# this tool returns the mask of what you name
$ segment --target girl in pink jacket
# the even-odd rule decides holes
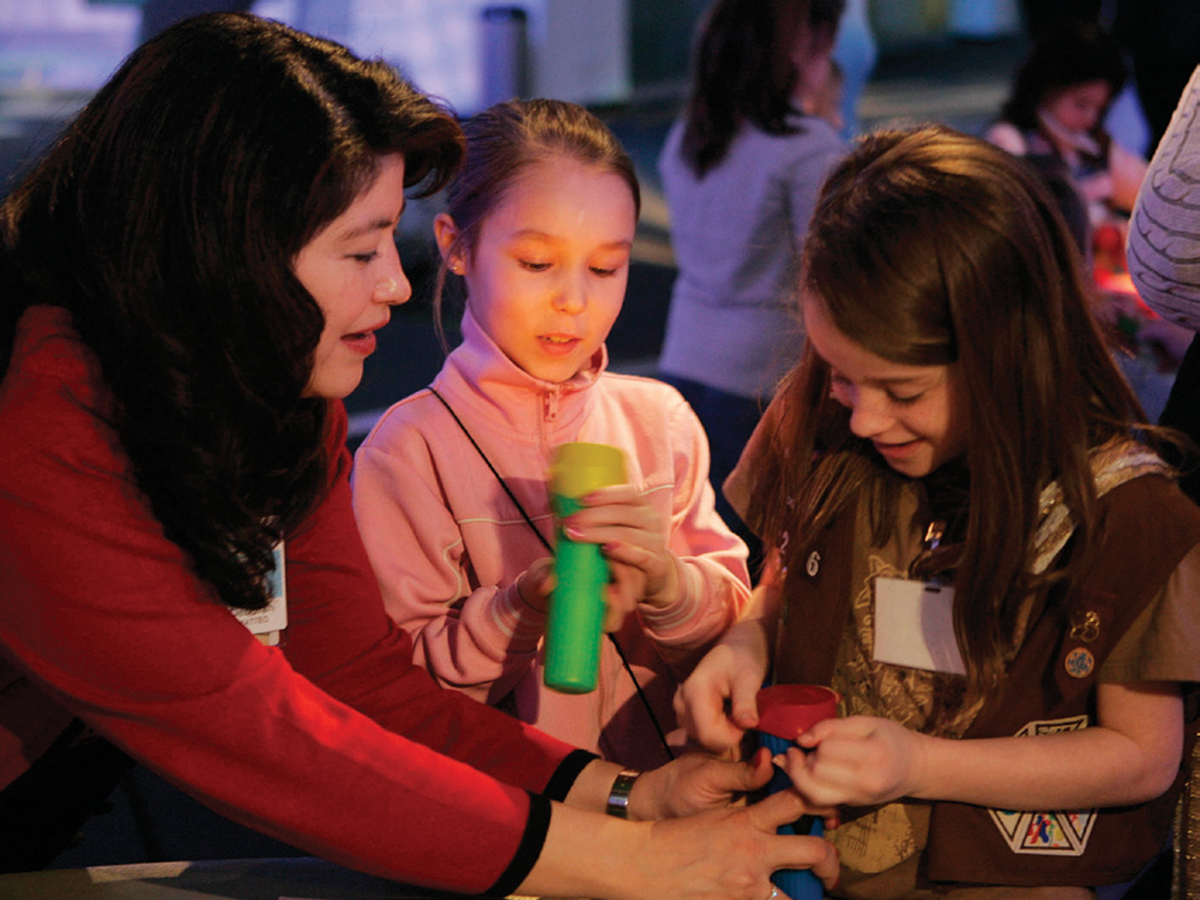
[[[442,258],[437,301],[448,278],[466,287],[461,341],[430,387],[393,405],[356,453],[354,509],[390,615],[413,636],[417,658],[442,684],[512,710],[521,718],[560,738],[635,767],[661,764],[676,743],[672,695],[701,653],[735,620],[750,596],[745,547],[715,513],[706,434],[676,390],[654,380],[608,373],[605,340],[623,303],[640,198],[632,162],[609,129],[581,106],[552,100],[508,101],[478,114],[467,125],[468,159],[433,227]],[[554,447],[573,440],[616,445],[625,452],[628,482],[590,494],[585,508],[564,522],[569,538],[600,544],[613,570],[597,688],[589,694],[567,695],[543,687],[543,641],[550,593],[553,522],[546,474]]]

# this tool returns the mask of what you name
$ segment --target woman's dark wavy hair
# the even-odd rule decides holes
[[[950,365],[960,426],[968,436],[965,523],[955,571],[955,626],[974,688],[986,691],[999,675],[1021,601],[1037,584],[1028,578],[1042,488],[1056,478],[1080,523],[1069,565],[1052,577],[1067,580],[1084,565],[1096,545],[1095,490],[1089,450],[1145,424],[1138,401],[1117,368],[1093,316],[1080,255],[1052,197],[1022,161],[985,142],[939,126],[869,135],[831,174],[818,201],[803,251],[801,289],[805,303],[819,303],[839,332],[879,357],[906,365]],[[752,486],[757,528],[771,542],[790,531],[786,553],[802,553],[817,533],[861,494],[867,497],[878,544],[894,519],[901,482],[867,442],[850,433],[848,410],[832,399],[829,366],[808,346],[802,362],[781,385],[779,418],[765,466]],[[803,571],[803,559],[788,558],[793,571]]]
[[[1110,102],[1120,93],[1128,76],[1119,41],[1099,24],[1068,21],[1052,29],[1038,39],[1016,72],[1010,94],[1001,109],[1001,117],[1024,131],[1036,129],[1038,109],[1050,93],[1094,81],[1104,81],[1110,89]]]
[[[554,99],[536,98],[500,102],[472,116],[464,125],[467,149],[465,164],[447,190],[444,211],[453,220],[459,235],[448,256],[463,255],[469,258],[475,252],[484,221],[504,199],[509,189],[533,166],[559,156],[612,172],[624,180],[632,195],[636,216],[640,211],[641,191],[634,163],[614,133],[595,114],[579,104]],[[442,327],[443,299],[448,280],[448,260],[442,259],[435,283],[433,304],[436,326],[444,349],[448,346]]]
[[[454,174],[463,156],[462,135],[452,115],[405,83],[384,62],[359,60],[343,47],[247,14],[222,14],[187,19],[137,49],[66,130],[48,154],[0,206],[0,372],[8,367],[17,319],[28,306],[45,303],[69,309],[74,325],[95,355],[116,402],[113,423],[141,488],[168,536],[188,552],[197,570],[231,607],[258,608],[267,601],[263,584],[276,542],[299,524],[328,488],[329,401],[304,396],[325,318],[292,270],[298,251],[373,181],[382,154],[404,155],[406,184],[432,193]]]
[[[769,134],[786,135],[799,131],[792,118],[799,112],[793,98],[798,76],[792,53],[803,25],[823,31],[825,39],[832,43],[846,0],[717,0],[704,18],[694,53],[682,153],[698,176],[702,176],[722,161],[739,129],[748,121]]]

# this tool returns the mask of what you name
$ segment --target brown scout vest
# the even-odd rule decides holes
[[[1148,474],[1114,488],[1098,500],[1098,515],[1104,542],[1080,587],[1065,603],[1060,588],[1041,598],[1031,614],[1028,633],[997,695],[988,699],[964,738],[1012,736],[1030,723],[1082,717],[1094,725],[1096,677],[1111,650],[1200,537],[1200,510],[1165,478]],[[1096,885],[1130,880],[1166,845],[1176,800],[1187,773],[1182,768],[1173,786],[1160,798],[1137,806],[1099,810],[1093,821],[1082,856],[1016,854],[985,807],[949,802],[934,802],[927,846],[920,864],[924,882],[1008,885]],[[775,656],[776,682],[829,684],[841,636],[849,617],[851,565],[843,563],[853,551],[855,510],[840,513],[819,538],[793,558],[783,589],[785,612]],[[1093,655],[1093,666],[1068,668],[1082,649]],[[1088,627],[1081,627],[1087,613],[1095,613]]]

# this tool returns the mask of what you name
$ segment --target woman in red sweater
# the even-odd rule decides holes
[[[411,643],[387,618],[351,515],[343,397],[357,385],[377,331],[411,294],[393,241],[408,187],[434,192],[455,172],[463,152],[455,120],[380,63],[357,60],[342,47],[251,16],[232,14],[188,19],[137,50],[0,208],[0,607],[0,844],[9,870],[45,864],[45,849],[75,832],[68,801],[81,808],[113,783],[129,755],[229,817],[340,863],[414,884],[468,893],[531,893],[600,897],[767,897],[772,869],[812,865],[832,878],[833,855],[822,841],[776,837],[773,830],[803,808],[795,795],[730,808],[730,796],[765,783],[770,764],[738,766],[692,755],[639,778],[435,684],[411,661]]]

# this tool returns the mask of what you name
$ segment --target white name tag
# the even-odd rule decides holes
[[[874,655],[876,661],[925,670],[965,675],[966,669],[954,634],[952,610],[954,587],[905,579],[880,577],[875,580]]]
[[[281,633],[287,626],[287,609],[284,542],[280,541],[273,550],[274,567],[267,577],[267,585],[271,599],[266,607],[256,610],[232,609],[233,614],[263,643],[269,646],[279,645]]]

